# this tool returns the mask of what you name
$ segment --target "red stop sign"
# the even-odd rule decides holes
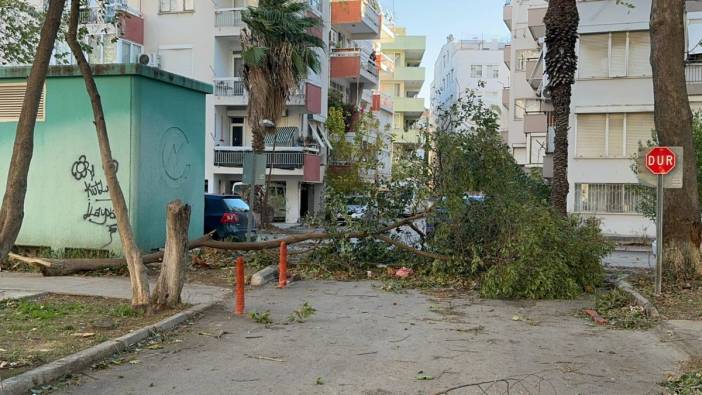
[[[675,153],[668,147],[653,147],[647,154],[645,158],[645,165],[652,174],[657,175],[664,175],[668,174],[676,167],[677,157]]]

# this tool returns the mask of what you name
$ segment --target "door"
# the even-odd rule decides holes
[[[244,65],[243,60],[240,53],[234,53],[233,56],[232,64],[233,64],[232,76],[238,78],[242,78]]]
[[[244,124],[244,118],[232,118],[231,131],[230,142],[231,140],[231,146],[239,147],[243,146]]]
[[[304,219],[309,213],[310,189],[310,184],[302,184],[301,192],[300,207],[300,217]]]

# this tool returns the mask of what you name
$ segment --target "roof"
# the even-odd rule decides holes
[[[91,65],[95,76],[120,76],[129,75],[140,76],[208,94],[213,94],[213,89],[212,85],[159,69],[139,64],[101,64],[97,65]],[[10,79],[27,78],[31,70],[31,66],[5,66],[0,68],[0,79]],[[78,77],[82,76],[77,65],[67,65],[65,66],[50,66],[48,74],[48,77]]]
[[[275,134],[267,134],[265,137],[265,146],[274,146],[274,138],[276,147],[291,147],[295,146],[295,142],[299,133],[299,127],[282,127],[277,129]]]

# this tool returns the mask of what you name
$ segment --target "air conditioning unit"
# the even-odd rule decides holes
[[[152,67],[156,67],[156,68],[160,67],[160,56],[156,53],[145,53],[140,55],[138,59],[139,63],[139,64],[146,65]]]

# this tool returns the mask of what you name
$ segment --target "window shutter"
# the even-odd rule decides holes
[[[609,45],[609,34],[592,34],[590,35],[582,35],[580,39],[580,53],[579,78],[608,77],[609,73],[608,61]]]
[[[608,157],[622,157],[624,154],[624,114],[609,114],[608,143]]]
[[[617,77],[626,76],[627,67],[626,58],[626,49],[627,33],[613,33],[611,43],[610,74],[611,77]]]
[[[23,103],[27,85],[26,83],[5,83],[0,85],[0,122],[16,122],[19,120]],[[45,121],[45,88],[41,96],[37,116],[37,121]]]
[[[648,32],[629,32],[629,46],[628,69],[628,76],[650,76],[652,73],[650,62],[650,36]]]
[[[653,113],[633,113],[627,115],[627,149],[626,153],[629,157],[638,152],[639,142],[645,144],[652,136],[652,131],[655,127]]]
[[[577,140],[576,138],[577,149],[576,156],[586,158],[599,158],[605,156],[605,132],[606,116],[603,114],[581,114],[577,116]]]
[[[194,1],[192,0],[184,0],[184,9],[187,10],[194,10]]]

